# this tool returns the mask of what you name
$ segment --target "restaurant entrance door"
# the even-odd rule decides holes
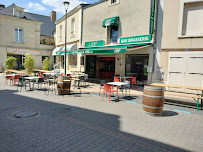
[[[92,56],[86,56],[86,73],[88,73],[88,77],[91,78],[95,78],[96,70],[96,56],[90,55]]]

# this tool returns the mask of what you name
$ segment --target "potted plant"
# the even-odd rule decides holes
[[[48,70],[49,68],[49,64],[50,62],[48,57],[47,57],[43,60],[42,65],[42,69],[44,70]]]
[[[34,68],[35,61],[34,58],[33,59],[29,53],[28,53],[26,54],[25,55],[24,60],[24,64],[23,64],[25,68],[27,73],[30,75],[32,72]]]
[[[5,61],[5,65],[6,69],[10,69],[14,66],[16,62],[16,58],[12,56],[9,56]]]

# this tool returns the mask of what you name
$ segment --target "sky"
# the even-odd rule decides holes
[[[57,15],[57,19],[61,18],[64,14],[65,16],[65,9],[63,3],[64,0],[0,0],[0,4],[2,4],[6,6],[6,7],[13,4],[14,3],[18,6],[25,8],[25,10],[24,11],[49,16],[51,11],[53,10],[56,11]],[[68,10],[69,11],[76,7],[77,6],[82,3],[87,3],[91,4],[92,3],[100,1],[98,0],[66,0],[67,1],[71,2],[70,3]]]

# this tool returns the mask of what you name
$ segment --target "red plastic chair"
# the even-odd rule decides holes
[[[10,76],[6,75],[5,78],[5,84],[9,85],[8,84],[8,80],[10,80],[10,85],[11,87],[11,83],[13,79],[13,76]]]
[[[118,77],[114,76],[114,82],[120,82],[120,79]]]
[[[130,82],[132,85],[132,90],[133,88],[134,83],[136,86],[136,90],[137,88],[136,77],[133,77],[131,81]]]
[[[13,81],[15,86],[15,82],[19,81],[19,78],[21,78],[21,75],[15,75]]]
[[[104,87],[102,97],[102,102],[103,100],[103,96],[104,92],[109,93],[109,102],[110,104],[110,99],[112,91],[113,92],[118,92],[116,90],[112,90],[110,84],[103,83],[104,85]]]
[[[61,73],[60,76],[64,76],[64,73]]]
[[[44,78],[42,77],[44,76],[40,73],[38,73],[38,77]]]
[[[67,76],[71,76],[71,74],[67,74]]]

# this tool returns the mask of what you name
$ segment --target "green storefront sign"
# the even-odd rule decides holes
[[[124,38],[120,38],[120,44],[128,44],[143,43],[149,43],[151,40],[151,35],[143,35],[139,36],[129,37]]]
[[[97,41],[85,42],[85,47],[94,47],[103,46],[104,45],[104,41],[102,39],[101,41]]]
[[[154,24],[155,10],[155,0],[151,0],[151,6],[150,19],[150,26],[149,33],[152,34],[153,34],[154,28]]]
[[[126,51],[126,49],[122,49],[119,48],[115,49],[105,49],[101,50],[103,49],[99,50],[96,50],[88,49],[76,51],[67,51],[67,54],[86,54],[101,53],[125,53]],[[58,52],[57,55],[63,55],[66,53],[64,52]]]

